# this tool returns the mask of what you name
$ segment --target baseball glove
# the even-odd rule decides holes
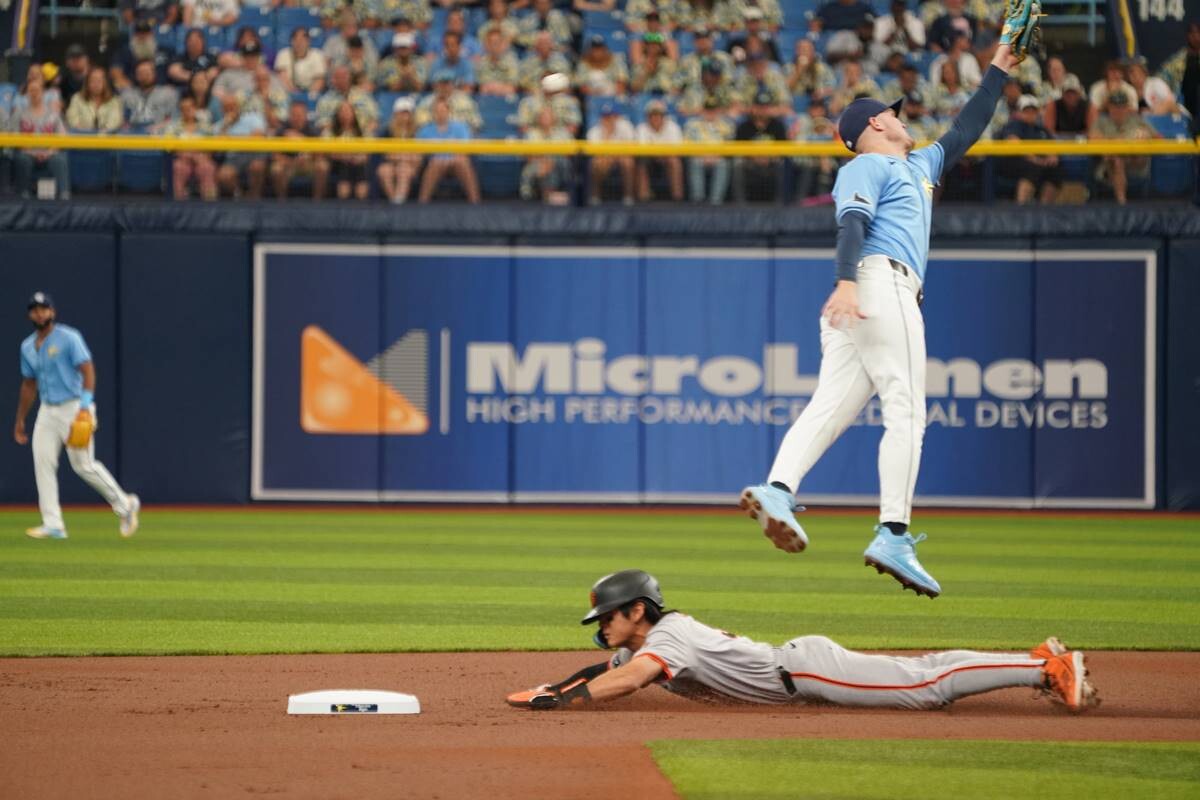
[[[66,442],[68,447],[80,449],[86,448],[89,444],[96,427],[95,419],[89,410],[84,409],[79,411],[71,426]]]
[[[999,41],[1001,45],[1009,45],[1017,63],[1023,61],[1031,47],[1035,46],[1035,40],[1039,39],[1038,20],[1046,15],[1041,12],[1040,0],[1007,0],[1005,19]]]

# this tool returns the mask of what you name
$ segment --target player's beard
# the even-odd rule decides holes
[[[31,322],[35,329],[40,332],[47,330],[50,326],[54,324],[55,320],[54,315],[47,317],[43,322],[31,321]]]

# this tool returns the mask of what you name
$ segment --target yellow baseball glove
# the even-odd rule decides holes
[[[95,419],[89,410],[81,409],[72,423],[66,443],[68,447],[80,449],[86,448],[89,444],[96,427]]]

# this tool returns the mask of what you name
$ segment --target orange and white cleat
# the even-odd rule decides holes
[[[1073,712],[1079,712],[1090,706],[1099,705],[1098,693],[1093,685],[1088,681],[1084,653],[1077,650],[1049,656],[1043,666],[1044,690],[1055,702],[1060,702]],[[1036,652],[1050,643],[1048,641],[1034,651]]]

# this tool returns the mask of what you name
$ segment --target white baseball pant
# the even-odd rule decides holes
[[[808,405],[784,437],[767,482],[782,482],[798,493],[800,482],[829,446],[841,435],[875,394],[880,396],[884,429],[878,459],[881,502],[880,521],[909,523],[926,422],[925,382],[926,356],[923,321],[917,298],[922,286],[914,271],[906,267],[903,272],[895,270],[887,257],[874,255],[865,257],[857,269],[858,308],[867,317],[844,329],[833,328],[824,316],[820,321],[822,356],[817,389]]]
[[[79,408],[78,399],[55,405],[41,402],[31,438],[36,481],[43,526],[47,528],[65,530],[60,502],[57,475],[59,458]],[[89,485],[105,498],[119,517],[129,511],[130,499],[103,465],[94,459],[94,436],[86,448],[67,448],[68,459],[74,471]]]

